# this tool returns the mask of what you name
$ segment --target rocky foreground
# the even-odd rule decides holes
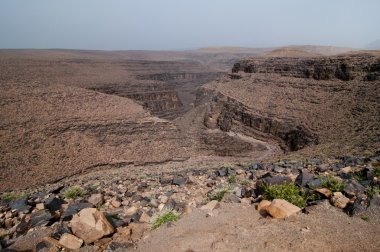
[[[301,161],[280,161],[276,163],[254,163],[248,166],[223,167],[216,169],[191,170],[169,173],[151,173],[127,176],[100,176],[84,179],[67,180],[60,183],[33,190],[5,193],[1,196],[0,211],[0,248],[5,251],[55,251],[68,250],[91,251],[124,251],[136,248],[142,250],[155,250],[151,246],[160,234],[160,230],[165,229],[165,245],[171,238],[171,227],[178,233],[182,223],[192,222],[205,218],[216,222],[234,213],[238,214],[243,223],[261,219],[286,219],[280,224],[284,227],[294,222],[310,223],[316,217],[309,213],[317,211],[327,213],[326,220],[336,214],[343,214],[354,220],[340,224],[338,234],[344,234],[357,226],[359,232],[371,232],[360,240],[364,250],[375,250],[377,240],[372,238],[380,235],[380,231],[374,223],[380,222],[380,155],[369,158],[347,157],[326,160],[316,159]],[[203,250],[221,249],[228,251],[228,244],[222,239],[219,243]],[[310,232],[310,227],[305,225],[300,232],[305,233]],[[188,249],[197,249],[197,243],[186,245]],[[333,250],[340,247],[335,244],[327,250]],[[244,236],[244,232],[236,236],[233,240]],[[250,213],[251,207],[255,207],[255,213]],[[179,250],[183,249],[180,244],[175,243]],[[186,234],[183,234],[182,240],[186,240]],[[268,221],[267,225],[276,225]],[[296,247],[303,250],[308,247]],[[319,222],[318,227],[325,226]],[[254,238],[252,244],[258,243]],[[264,230],[260,234],[269,233]],[[331,232],[333,238],[336,232]],[[288,247],[281,250],[292,249]]]

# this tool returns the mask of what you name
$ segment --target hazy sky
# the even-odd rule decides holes
[[[262,47],[302,44],[331,45],[361,48],[380,38],[380,0],[133,0],[0,0],[0,48],[63,48],[120,50],[143,49],[159,50],[176,49],[189,49],[210,46],[229,46]]]

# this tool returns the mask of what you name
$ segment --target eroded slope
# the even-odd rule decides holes
[[[282,144],[283,149],[292,151],[302,149],[308,146],[315,146],[311,148],[306,148],[310,155],[324,154],[329,155],[345,155],[351,153],[367,153],[374,152],[379,147],[380,95],[380,77],[379,58],[371,55],[352,55],[337,57],[323,57],[302,59],[294,58],[255,58],[242,60],[234,65],[232,75],[205,85],[201,91],[200,96],[209,96],[213,102],[209,115],[205,122],[211,127],[217,127],[225,131],[232,130],[263,137],[274,138]]]

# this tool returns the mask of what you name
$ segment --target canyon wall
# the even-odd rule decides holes
[[[364,152],[373,152],[380,147],[379,141],[380,131],[378,122],[380,121],[380,98],[379,93],[380,59],[377,55],[361,54],[330,57],[298,58],[286,57],[253,58],[244,59],[235,63],[232,69],[232,73],[205,85],[200,89],[197,102],[201,103],[207,100],[211,102],[209,112],[205,117],[205,125],[210,128],[217,128],[227,132],[240,132],[262,139],[275,139],[285,151],[312,150],[316,153],[343,153],[349,151]]]
[[[337,79],[345,81],[354,80],[356,77],[358,80],[371,81],[378,80],[380,75],[380,62],[378,58],[372,55],[360,55],[328,57],[300,58],[285,57],[281,58],[277,57],[250,59],[242,60],[234,64],[232,71],[233,73],[237,73],[241,71],[247,73],[276,73],[285,76],[301,78],[312,78],[318,80],[326,80]]]

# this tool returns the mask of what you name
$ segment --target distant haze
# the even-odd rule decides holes
[[[380,0],[374,0],[265,0],[122,0],[0,0],[0,48],[53,48],[119,50],[178,50],[212,46],[267,47],[308,44],[364,48],[380,38]]]

